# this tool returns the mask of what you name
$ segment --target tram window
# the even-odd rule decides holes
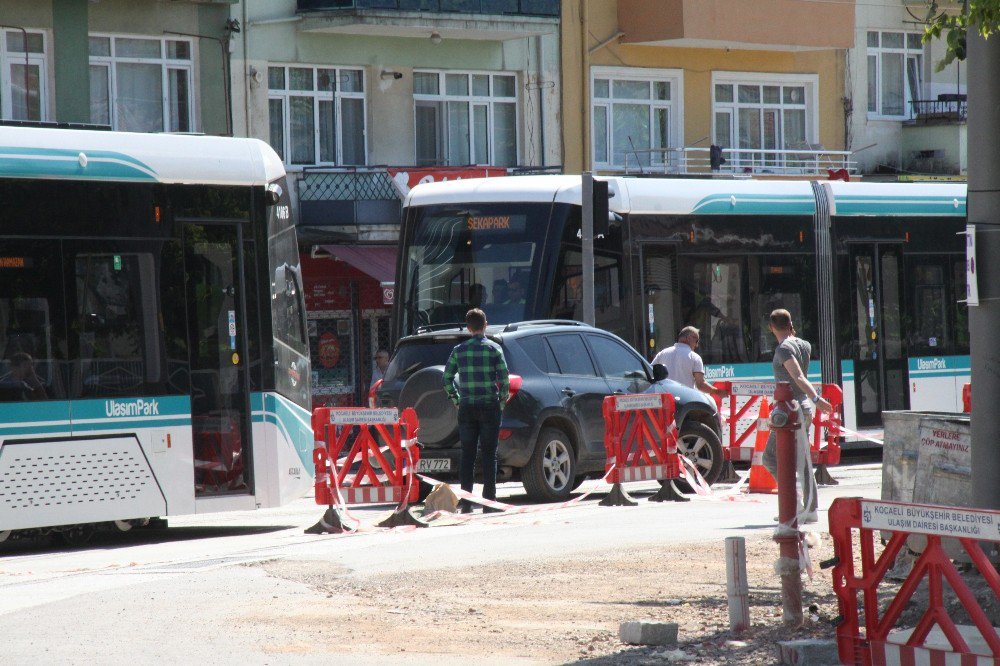
[[[62,272],[59,250],[50,242],[42,243],[5,242],[0,260],[0,402],[11,402],[65,398],[64,379],[66,344],[63,326],[64,322]]]
[[[75,257],[76,332],[78,345],[79,375],[74,393],[90,397],[140,395],[158,390],[151,386],[159,383],[162,375],[162,355],[157,307],[159,300],[153,256],[149,253],[124,253],[120,254],[78,253]]]
[[[757,361],[772,361],[776,341],[768,326],[770,314],[774,309],[787,309],[790,313],[798,335],[812,343],[812,358],[817,358],[819,351],[817,330],[815,324],[815,296],[813,272],[805,257],[751,258],[750,265],[751,313],[756,344]]]
[[[969,354],[970,348],[970,337],[969,333],[968,306],[963,301],[967,298],[966,287],[967,280],[965,260],[963,257],[952,262],[951,297],[947,305],[954,311],[954,345],[953,354]]]
[[[723,363],[744,362],[748,360],[744,327],[742,323],[743,309],[743,261],[739,259],[713,259],[709,260],[690,260],[681,264],[680,280],[682,293],[682,326],[696,326],[700,331],[700,343],[699,352],[706,363]]]
[[[932,263],[919,262],[912,266],[910,272],[913,288],[910,298],[908,349],[911,355],[931,355],[950,353],[952,347],[948,329],[947,312],[948,305],[945,281],[945,266],[936,261]]]
[[[595,312],[595,326],[622,336],[628,335],[622,306],[623,272],[622,253],[614,250],[621,247],[621,227],[613,226],[607,233],[605,238],[595,242],[594,269],[595,281],[594,290]],[[580,242],[576,235],[579,228],[579,216],[574,216],[567,222],[560,253],[552,296],[551,314],[554,318],[578,320],[583,320],[582,295],[582,255]]]

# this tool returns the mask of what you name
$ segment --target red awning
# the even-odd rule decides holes
[[[362,246],[334,245],[321,245],[322,249],[339,259],[349,264],[380,282],[394,282],[395,276],[397,249],[395,246],[378,245]]]

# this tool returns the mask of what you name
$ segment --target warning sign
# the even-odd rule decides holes
[[[732,382],[732,394],[740,396],[773,396],[776,386],[775,382]]]
[[[633,395],[617,397],[615,400],[615,410],[619,412],[649,409],[659,409],[662,405],[662,399],[660,395],[656,394],[651,394],[647,395]]]
[[[331,409],[330,414],[330,423],[334,425],[368,425],[393,424],[399,421],[398,409],[394,408],[368,409],[358,408],[360,409]]]
[[[871,529],[937,535],[946,537],[971,538],[1000,541],[1000,513],[988,511],[972,510],[930,505],[919,505],[869,501],[861,501],[862,528]]]

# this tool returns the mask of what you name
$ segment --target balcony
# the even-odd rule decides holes
[[[301,31],[393,37],[428,38],[433,33],[439,35],[441,39],[506,40],[557,32],[560,13],[560,0],[297,0],[297,12],[304,17],[299,27]]]
[[[627,153],[624,174],[662,174],[678,176],[724,176],[733,178],[773,177],[826,179],[835,173],[855,177],[858,173],[857,163],[851,159],[852,153],[848,151],[832,151],[811,145],[798,148],[781,150],[767,149],[722,149],[723,162],[716,169],[712,168],[709,148],[693,147],[638,150]],[[603,169],[601,173],[611,173]]]
[[[851,0],[840,2],[812,2],[804,0],[656,0],[618,0],[618,19],[624,43],[694,48],[797,51],[847,49],[854,47],[855,3]]]
[[[967,96],[963,94],[940,94],[936,100],[914,100],[910,102],[912,114],[910,123],[919,124],[963,123],[967,122]]]
[[[380,10],[445,13],[527,16],[559,18],[560,13],[559,0],[297,0],[297,12],[307,12],[341,10]]]

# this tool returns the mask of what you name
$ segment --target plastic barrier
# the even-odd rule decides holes
[[[730,395],[724,398],[715,396],[723,422],[723,452],[726,460],[749,462],[753,459],[755,435],[761,422],[759,415],[759,403],[774,394],[775,382],[714,382],[715,387],[726,390]],[[822,396],[833,405],[833,413],[828,415],[815,409],[811,432],[812,464],[820,466],[839,464],[841,457],[840,437],[841,409],[843,402],[842,388],[834,384],[823,384],[819,389]],[[832,483],[825,473],[825,480],[817,480],[821,483]],[[752,410],[754,404],[758,406],[757,413]]]
[[[665,394],[636,394],[607,396],[602,404],[605,427],[606,468],[608,481],[613,484],[612,492],[599,504],[606,506],[636,505],[621,487],[621,483],[654,479],[665,481],[681,478],[680,462],[677,450],[677,430],[674,422],[675,406],[673,395]],[[665,484],[650,501],[686,501],[673,490],[672,484]]]
[[[864,665],[894,663],[963,664],[1000,663],[1000,638],[943,546],[942,538],[950,537],[958,541],[996,598],[1000,598],[1000,575],[979,546],[980,541],[1000,542],[1000,512],[838,497],[829,510],[830,533],[834,542],[835,558],[820,565],[825,568],[832,567],[834,592],[837,596],[841,621],[837,630],[838,651],[841,663]],[[887,605],[885,595],[879,596],[879,586],[911,535],[925,535],[926,545],[894,598]],[[929,591],[927,606],[912,632],[893,629],[910,602],[914,593],[925,580]],[[951,618],[955,611],[946,607],[944,595],[945,580],[975,626],[963,632]],[[941,629],[950,649],[940,643],[927,646],[928,636],[935,625]],[[876,538],[892,532],[880,556],[875,557]],[[977,632],[985,645],[973,653],[967,639]],[[856,530],[860,552],[854,553]],[[860,614],[858,606],[859,592],[863,600]]]
[[[329,527],[320,531],[344,531],[345,527],[338,510],[349,504],[369,504],[398,503],[397,509],[391,517],[379,525],[389,527],[405,524],[425,526],[407,511],[408,503],[418,501],[419,485],[415,475],[420,450],[415,446],[418,423],[415,411],[408,407],[400,416],[396,409],[323,408],[314,409],[312,420],[315,440],[314,456],[315,472],[315,501],[330,508],[316,527]]]
[[[971,413],[972,400],[971,397],[971,383],[964,383],[962,390],[963,412],[966,413]]]

